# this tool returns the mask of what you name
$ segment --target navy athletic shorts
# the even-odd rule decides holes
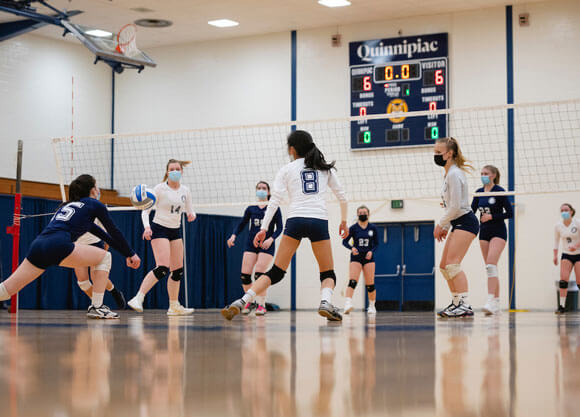
[[[168,228],[152,222],[151,224],[152,234],[151,239],[167,239],[170,241],[182,239],[182,235],[181,228]]]
[[[312,242],[316,242],[330,239],[328,228],[328,220],[313,218],[294,217],[287,219],[285,226],[284,234],[299,241],[303,238],[307,238]]]
[[[580,254],[574,255],[562,253],[561,258],[563,260],[567,260],[571,262],[573,266],[576,262],[580,262]]]
[[[375,262],[374,257],[374,252],[370,260],[366,259],[366,253],[362,254],[363,253],[359,253],[359,255],[355,255],[351,254],[350,262],[357,262],[364,266],[369,263],[373,263]]]
[[[451,221],[452,229],[451,231],[458,230],[462,230],[467,231],[476,235],[478,234],[479,230],[479,222],[477,218],[473,212],[470,212],[456,219]]]
[[[101,249],[105,249],[105,244],[101,239],[101,241],[94,243],[93,243],[89,246],[93,246]]]
[[[479,240],[490,241],[494,238],[500,238],[507,242],[507,229],[504,222],[500,225],[497,224],[487,225],[487,221],[486,223],[482,223],[480,227]]]
[[[62,261],[72,253],[75,247],[74,243],[71,240],[70,234],[66,232],[56,232],[45,235],[39,235],[32,243],[27,254],[26,259],[36,267],[42,269],[46,269],[51,266],[59,265]]]
[[[268,250],[258,247],[256,248],[253,243],[253,241],[254,237],[252,237],[247,240],[245,245],[244,252],[249,252],[258,254],[263,253],[274,256],[275,251],[275,243],[274,241]]]

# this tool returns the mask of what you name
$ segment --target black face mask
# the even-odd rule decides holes
[[[368,219],[368,215],[364,214],[360,215],[359,214],[358,219],[362,222],[366,222]]]
[[[444,167],[445,166],[447,161],[443,159],[443,155],[439,154],[435,154],[434,157],[434,161],[436,165]]]

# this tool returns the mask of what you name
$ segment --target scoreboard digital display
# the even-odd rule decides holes
[[[354,42],[349,43],[350,59],[351,100],[350,102],[351,116],[360,116],[443,109],[447,108],[448,76],[448,60],[447,33]],[[351,146],[352,150],[432,145],[435,139],[447,136],[447,115],[430,115],[419,117],[407,117],[395,115],[389,119],[351,121]]]

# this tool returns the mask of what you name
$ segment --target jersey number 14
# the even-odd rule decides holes
[[[318,193],[319,189],[318,180],[318,172],[314,170],[304,170],[301,174],[302,183],[303,189],[303,194],[314,194]]]

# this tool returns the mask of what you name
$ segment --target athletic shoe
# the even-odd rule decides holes
[[[127,304],[128,306],[135,311],[140,312],[140,313],[143,312],[143,305],[141,301],[135,295]]]
[[[444,309],[436,313],[440,317],[447,317],[446,313],[456,308],[457,307],[453,302],[450,304]]]
[[[261,305],[259,305],[256,310],[255,315],[258,316],[263,316],[265,315],[267,311],[265,307]]]
[[[242,299],[238,299],[231,304],[225,307],[221,310],[221,313],[224,318],[228,320],[232,320],[236,315],[240,314],[241,311],[245,304],[244,303]]]
[[[462,301],[460,301],[458,306],[455,308],[445,313],[445,317],[454,318],[466,318],[473,317],[474,315],[473,311],[471,306],[467,304]]]
[[[193,314],[194,310],[193,308],[186,308],[180,304],[175,305],[177,306],[170,306],[167,312],[168,317],[169,316],[182,316],[189,315]]]
[[[567,313],[566,312],[566,308],[560,305],[559,304],[557,311],[556,309],[555,314],[559,315]]]
[[[241,312],[243,315],[247,315],[251,313],[253,310],[257,309],[258,305],[256,302],[251,302],[253,303],[246,303],[246,304],[242,310]]]
[[[115,301],[118,308],[118,309],[123,310],[126,308],[126,302],[123,292],[119,291],[115,286],[110,292]]]
[[[370,315],[375,315],[377,312],[375,305],[371,304],[369,304],[369,306],[367,310],[367,314]]]
[[[347,298],[344,309],[344,314],[350,314],[354,309],[353,305],[351,300]]]
[[[118,319],[120,315],[112,311],[105,304],[99,307],[95,307],[91,305],[88,309],[87,313],[87,317],[93,319]]]
[[[321,316],[325,317],[330,321],[342,321],[342,317],[337,308],[335,307],[330,303],[326,301],[321,301],[318,312]]]
[[[484,305],[483,310],[486,316],[498,314],[500,310],[499,308],[499,304],[498,300],[493,300],[489,301]]]

